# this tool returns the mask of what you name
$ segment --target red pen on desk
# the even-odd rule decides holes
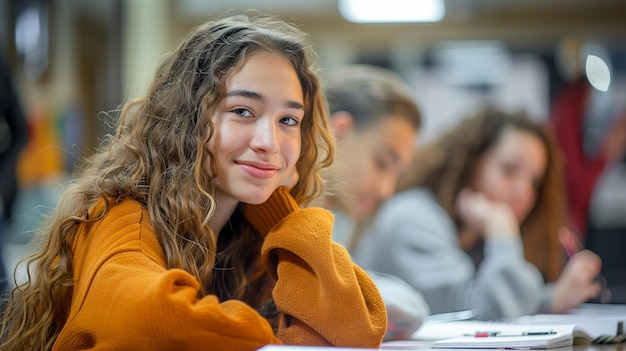
[[[495,331],[478,331],[473,334],[468,335],[470,336],[479,337],[513,337],[526,336],[549,335],[556,334],[556,331],[552,330],[539,330],[535,331],[517,332],[518,333],[511,332],[511,333]]]
[[[579,251],[583,249],[583,247],[577,235],[573,231],[566,227],[561,227],[558,232],[558,237],[569,259],[570,258]],[[611,292],[608,288],[605,276],[599,275],[596,279],[598,281],[602,284],[602,290],[599,296],[599,301],[602,303],[608,303],[611,298]]]

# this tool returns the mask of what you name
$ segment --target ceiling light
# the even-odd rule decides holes
[[[601,58],[595,55],[589,54],[586,59],[586,63],[585,72],[588,80],[592,86],[596,89],[600,91],[607,92],[610,85],[611,75],[610,70],[607,63]]]
[[[445,14],[445,6],[443,0],[339,0],[338,5],[340,14],[348,21],[358,23],[401,23],[424,22],[436,22],[442,20]]]

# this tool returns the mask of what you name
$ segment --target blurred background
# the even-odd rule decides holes
[[[163,54],[168,51],[192,28],[210,17],[256,9],[295,23],[310,35],[320,58],[323,75],[332,73],[333,68],[352,63],[367,63],[386,67],[400,74],[413,88],[425,119],[420,141],[425,141],[484,103],[494,104],[504,109],[525,109],[535,118],[548,121],[552,105],[569,83],[586,78],[593,87],[584,112],[583,131],[583,150],[591,159],[597,153],[610,130],[626,109],[626,0],[354,0],[91,0],[0,0],[0,50],[10,72],[27,127],[28,141],[20,151],[15,168],[18,190],[2,234],[5,264],[12,270],[16,259],[24,254],[23,245],[29,241],[42,217],[55,203],[57,194],[71,174],[75,161],[92,153],[106,131],[107,112],[115,109],[128,99],[141,96]],[[612,167],[606,169],[596,187],[590,211],[594,228],[612,230],[611,238],[626,238],[626,174],[623,157]],[[0,124],[0,151],[13,137]],[[11,172],[10,167],[3,164],[2,172]]]

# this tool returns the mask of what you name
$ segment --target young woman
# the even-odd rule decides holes
[[[601,288],[594,279],[600,271],[601,261],[596,255],[586,250],[576,254],[562,272],[563,258],[557,235],[563,220],[564,210],[561,179],[561,163],[551,137],[542,126],[523,115],[509,115],[493,109],[488,109],[473,117],[466,119],[419,152],[411,168],[400,180],[399,193],[382,207],[372,230],[363,240],[363,244],[356,253],[356,260],[364,267],[398,275],[423,293],[432,311],[438,313],[477,308],[481,319],[497,319],[541,312],[562,312],[597,295]]]
[[[366,274],[353,264],[346,250],[331,242],[332,215],[322,208],[299,208],[321,193],[320,169],[329,165],[335,155],[323,98],[314,68],[315,59],[302,31],[272,18],[236,16],[213,21],[199,27],[161,63],[145,97],[125,105],[117,132],[87,166],[62,197],[42,240],[41,248],[31,259],[32,276],[14,290],[2,323],[2,348],[57,350],[97,349],[254,350],[271,343],[373,347],[380,345],[386,326],[386,312],[378,291]]]
[[[421,114],[409,87],[399,76],[384,68],[368,65],[349,65],[330,71],[325,83],[331,115],[330,122],[337,145],[335,162],[325,173],[329,191],[318,204],[331,210],[334,215],[333,239],[351,250],[357,244],[360,232],[377,209],[380,203],[394,194],[400,173],[409,166],[416,143],[421,121]],[[385,340],[405,338],[418,328],[429,313],[429,309],[420,293],[397,277],[373,271],[368,271],[380,291],[386,306],[388,315],[388,327]]]

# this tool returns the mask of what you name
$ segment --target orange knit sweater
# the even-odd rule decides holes
[[[351,347],[379,347],[386,328],[386,314],[380,295],[369,277],[351,261],[349,254],[340,246],[331,242],[332,214],[320,208],[299,209],[286,188],[279,188],[265,204],[246,207],[246,216],[260,233],[267,233],[261,253],[265,266],[277,281],[273,291],[274,301],[281,316],[277,336],[273,332],[270,324],[251,307],[238,300],[219,301],[213,294],[197,300],[199,282],[183,269],[166,269],[163,251],[150,224],[148,212],[137,201],[125,200],[112,207],[106,217],[92,224],[83,224],[74,246],[73,267],[75,282],[69,317],[53,348],[62,351],[87,349],[116,350],[255,350],[267,344],[329,345]]]

